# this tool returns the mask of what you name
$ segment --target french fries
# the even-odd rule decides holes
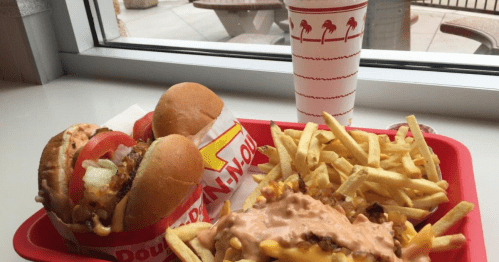
[[[198,222],[189,224],[173,229],[169,227],[166,231],[165,238],[168,245],[182,262],[214,262],[215,258],[211,251],[201,245],[196,237],[198,233],[202,230],[210,228],[212,224],[204,222]],[[189,245],[185,244],[188,243]]]
[[[241,250],[242,248],[242,244],[238,238],[234,237],[232,237],[229,242],[229,243],[231,246],[233,248],[237,250]]]
[[[424,219],[427,215],[428,216],[430,212],[426,210],[414,208],[397,206],[391,205],[383,205],[384,210],[388,212],[391,211],[395,211],[405,215],[409,218],[410,218],[418,220]]]
[[[315,131],[311,139],[308,152],[307,155],[307,164],[309,169],[315,167],[319,162],[321,151],[322,145],[317,137],[318,133],[319,134],[318,130],[316,131]]]
[[[258,147],[257,150],[261,153],[265,155],[269,158],[269,163],[274,165],[278,163],[279,163],[279,157],[276,148],[268,145],[266,145],[264,146]]]
[[[316,136],[320,143],[325,144],[329,143],[330,142],[335,138],[334,134],[330,131],[322,130],[318,130]]]
[[[442,192],[439,192],[434,194],[425,196],[423,197],[415,198],[413,201],[413,207],[418,208],[424,209],[428,209],[432,207],[437,206],[439,203],[448,202],[448,198],[446,194]]]
[[[407,116],[408,126],[401,126],[391,141],[388,135],[379,135],[359,130],[347,130],[330,115],[324,112],[323,117],[330,130],[320,130],[316,123],[307,123],[304,130],[282,129],[272,121],[270,125],[274,146],[260,146],[257,151],[269,157],[269,162],[257,165],[264,174],[253,176],[253,180],[259,184],[243,203],[243,210],[249,209],[257,202],[280,196],[288,187],[295,190],[305,185],[306,193],[318,199],[325,190],[330,190],[355,207],[376,202],[378,207],[383,209],[384,218],[401,227],[395,236],[403,248],[405,258],[416,258],[434,252],[442,252],[457,249],[466,243],[466,237],[461,234],[443,235],[455,224],[472,211],[474,204],[464,201],[458,204],[433,225],[427,224],[419,232],[415,230],[416,223],[424,220],[435,210],[438,205],[449,201],[447,194],[449,183],[441,178],[439,171],[439,159],[427,145],[414,116]],[[195,223],[180,229],[167,230],[166,240],[182,261],[195,261],[210,262],[214,261],[213,252],[201,246],[195,235],[201,230],[212,226],[207,223],[203,224]],[[280,261],[332,261],[317,245],[311,245],[304,249],[281,246],[276,240],[263,240],[259,246],[262,253]],[[227,262],[234,261],[250,262],[246,260],[239,260],[244,249],[244,240],[233,237],[227,242],[228,247],[224,255],[217,253],[217,258]],[[221,212],[221,217],[231,213],[230,202],[225,202]],[[347,253],[343,258],[340,254],[334,261],[351,261]],[[189,247],[195,251],[190,253],[184,249]]]
[[[258,166],[259,170],[266,174],[267,173],[271,171],[275,166],[275,165],[269,162],[270,163],[258,164]]]
[[[291,156],[296,155],[297,150],[297,146],[293,139],[289,136],[284,134],[280,136],[280,139],[283,145],[286,149],[287,150],[289,155]]]
[[[281,169],[281,164],[277,164],[264,178],[258,185],[255,189],[245,200],[243,204],[243,210],[245,210],[252,207],[255,203],[258,197],[261,196],[261,189],[262,189],[266,186],[267,186],[270,181],[274,181],[278,179],[282,176]]]
[[[410,218],[419,217],[423,220],[422,214],[427,214],[441,203],[449,201],[446,196],[447,182],[441,180],[438,174],[438,158],[426,144],[414,116],[407,117],[408,126],[401,126],[394,137],[393,141],[385,134],[378,135],[360,130],[351,130],[347,131],[330,114],[323,112],[323,118],[330,130],[319,130],[317,124],[309,122],[303,130],[288,129],[283,131],[275,123],[271,121],[271,131],[274,142],[275,148],[268,146],[260,147],[259,151],[270,157],[267,164],[260,164],[259,168],[265,173],[270,173],[272,169],[276,167],[276,163],[270,161],[279,161],[282,175],[280,179],[284,180],[295,171],[301,174],[307,186],[318,189],[327,187],[326,182],[339,185],[339,192],[345,196],[352,197],[359,195],[365,195],[369,196],[367,200],[384,200],[383,203],[408,208],[418,209],[421,211],[410,211]],[[257,177],[253,178],[259,182],[258,191],[273,178]],[[254,192],[247,200],[246,208],[250,207],[250,203],[254,203],[260,194]],[[410,130],[415,138],[407,136]],[[320,172],[314,171],[320,167]]]
[[[439,162],[438,156],[428,147],[414,116],[405,117],[409,125],[399,127],[392,141],[388,135],[384,134],[379,135],[359,130],[347,130],[337,122],[335,118],[323,111],[324,121],[330,130],[320,130],[316,123],[307,123],[304,130],[288,129],[281,131],[280,139],[291,159],[286,163],[291,163],[291,169],[301,175],[307,187],[307,194],[311,195],[325,188],[334,188],[335,192],[345,196],[348,201],[361,199],[368,203],[378,202],[383,208],[385,213],[390,213],[390,219],[397,219],[400,224],[406,219],[409,226],[399,238],[404,247],[411,243],[416,243],[424,253],[450,250],[460,247],[464,242],[464,236],[460,235],[443,236],[446,230],[472,210],[472,204],[462,202],[434,225],[428,225],[419,232],[415,232],[412,222],[423,221],[438,205],[449,201],[446,191],[450,185],[440,177],[438,166]],[[269,179],[263,179],[247,201],[246,209],[257,200],[255,196],[262,196],[258,192],[271,181],[286,181],[286,177],[283,171],[281,177]],[[276,252],[275,243],[268,242],[264,245],[268,252]],[[297,181],[297,176],[293,174],[293,180]],[[271,130],[278,128],[271,126]]]
[[[416,258],[417,257],[421,255],[421,253],[427,255],[430,253],[432,245],[432,241],[434,234],[432,230],[432,228],[430,224],[428,224],[422,229],[413,237],[411,239],[408,245],[409,246],[413,245],[419,247],[417,253],[418,254],[414,254]],[[408,257],[410,258],[410,254]]]
[[[370,133],[368,135],[368,154],[367,165],[371,167],[377,168],[380,167],[380,160],[381,154],[379,140],[377,136],[377,135]]]
[[[224,203],[220,212],[220,217],[222,217],[230,214],[231,212],[231,202],[229,200],[225,200],[227,201],[224,201]]]
[[[443,235],[446,231],[470,212],[471,212],[474,207],[474,204],[464,201],[462,201],[448,212],[448,213],[441,218],[432,226],[433,230],[435,236],[439,236]]]
[[[296,168],[301,174],[305,176],[309,173],[309,169],[307,163],[307,154],[309,150],[310,143],[312,139],[313,133],[317,130],[318,126],[318,124],[313,123],[309,122],[305,127],[305,128],[300,139],[295,157],[295,164]]]
[[[432,243],[431,252],[441,252],[448,251],[461,248],[464,244],[465,244],[466,240],[465,236],[462,234],[455,234],[453,235],[449,235],[438,237],[436,237],[432,239]]]
[[[344,183],[343,182],[339,188],[338,188],[336,192],[342,193],[341,194],[352,198],[355,197],[355,193],[362,183],[367,180],[368,174],[364,168],[357,167],[356,169]]]
[[[340,125],[338,121],[333,117],[327,113],[323,111],[323,116],[326,123],[333,133],[341,142],[353,155],[361,164],[366,165],[368,161],[368,155],[352,137],[346,132],[344,127]]]
[[[266,175],[264,174],[255,174],[253,175],[252,176],[252,177],[255,183],[256,182],[258,184],[264,179]]]
[[[423,156],[425,160],[424,165],[427,171],[428,179],[433,182],[438,182],[438,175],[435,163],[431,155],[429,147],[428,147],[420,129],[415,117],[413,115],[405,117],[407,122],[415,140],[419,150]]]
[[[198,257],[181,239],[178,235],[173,232],[173,229],[169,228],[167,228],[165,236],[167,242],[169,246],[177,256],[178,258],[184,262],[202,262]]]
[[[345,254],[341,252],[336,253],[334,257],[329,254],[321,249],[317,244],[313,245],[306,249],[294,248],[290,248],[282,247],[277,241],[273,240],[265,240],[260,243],[260,248],[264,254],[279,259],[276,261],[285,261],[302,262],[317,261],[321,262],[326,261],[343,262],[354,261],[347,258]],[[354,260],[359,261],[361,260]]]
[[[214,262],[215,260],[215,258],[211,251],[203,247],[199,242],[197,238],[195,238],[190,241],[189,242],[190,245],[195,252],[200,258],[202,262]]]
[[[212,226],[210,223],[202,222],[196,222],[198,223],[193,223],[180,227],[171,230],[175,235],[179,236],[180,240],[184,242],[190,241],[191,240],[196,237],[198,232],[204,229],[210,228]]]
[[[291,175],[292,174],[291,161],[292,161],[291,157],[286,149],[282,143],[279,137],[283,134],[282,133],[281,129],[273,122],[270,123],[272,137],[279,157],[280,165],[280,169],[283,177],[285,178]]]

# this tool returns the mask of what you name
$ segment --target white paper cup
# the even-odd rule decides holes
[[[290,31],[293,64],[295,92],[298,122],[314,122],[324,124],[321,112],[325,111],[333,116],[343,125],[350,125],[353,113],[357,80],[367,6],[367,0],[285,0],[289,15]]]

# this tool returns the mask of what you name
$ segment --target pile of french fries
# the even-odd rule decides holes
[[[290,129],[282,131],[275,123],[271,123],[271,131],[275,147],[267,146],[259,147],[258,150],[269,157],[269,162],[259,165],[260,170],[267,174],[253,177],[260,185],[246,201],[243,208],[248,208],[252,206],[260,194],[260,189],[268,184],[272,180],[286,179],[294,174],[299,173],[303,178],[312,192],[318,187],[332,187],[337,188],[337,192],[352,198],[359,196],[364,198],[368,203],[375,202],[381,203],[386,210],[396,210],[411,219],[418,220],[425,218],[438,204],[449,201],[446,195],[448,183],[440,178],[438,166],[439,160],[427,145],[414,116],[406,117],[410,127],[405,126],[400,127],[392,142],[386,134],[378,135],[359,130],[352,130],[348,132],[330,114],[324,113],[324,119],[330,130],[318,130],[318,124],[308,122],[303,131]],[[413,137],[407,137],[409,129],[413,133]]]
[[[383,207],[387,219],[405,224],[405,229],[398,239],[403,247],[417,247],[415,252],[424,253],[454,250],[461,247],[466,240],[463,234],[444,235],[446,231],[470,212],[475,205],[465,201],[458,204],[433,225],[428,224],[418,232],[414,229],[414,225],[424,220],[440,203],[448,202],[446,191],[449,185],[440,175],[438,158],[427,145],[415,117],[411,115],[405,118],[409,126],[400,126],[392,142],[386,134],[379,135],[359,130],[346,131],[344,126],[340,125],[334,117],[324,112],[323,117],[330,130],[319,130],[316,123],[307,123],[303,130],[283,130],[272,121],[270,125],[274,146],[267,145],[259,147],[258,151],[269,157],[269,162],[258,166],[263,173],[252,177],[259,184],[243,203],[243,210],[250,208],[259,201],[269,197],[262,194],[262,189],[269,188],[277,195],[281,194],[285,185],[296,188],[300,180],[305,183],[307,194],[316,195],[325,189],[332,189],[353,203],[378,203]],[[210,251],[202,248],[196,241],[194,232],[186,233],[181,228],[167,230],[166,239],[170,246],[182,261],[215,261]],[[221,216],[230,214],[230,203],[225,204]],[[196,229],[208,227],[206,223],[198,227],[196,223],[187,227]],[[410,130],[413,136],[406,136]],[[193,256],[187,256],[189,249]]]

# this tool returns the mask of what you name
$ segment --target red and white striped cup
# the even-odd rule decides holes
[[[367,7],[367,0],[285,0],[289,15],[291,45],[293,64],[295,93],[298,118],[298,122],[309,122],[324,123],[321,112],[325,111],[333,116],[343,125],[350,125],[352,119],[362,43]]]

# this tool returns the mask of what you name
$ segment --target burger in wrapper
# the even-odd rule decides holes
[[[201,177],[203,173],[202,156],[192,141],[180,135],[170,135],[153,141],[136,141],[123,132],[113,131],[91,124],[78,124],[70,127],[52,138],[43,150],[39,167],[39,193],[35,200],[43,204],[52,223],[65,240],[70,250],[92,256],[121,261],[168,261],[175,258],[163,239],[166,228],[199,221],[209,221],[202,199]]]
[[[239,187],[244,179],[249,176],[249,168],[256,152],[256,143],[246,130],[232,114],[217,95],[205,86],[195,83],[180,83],[169,88],[161,97],[154,111],[152,122],[152,127],[155,138],[173,134],[180,134],[192,139],[200,150],[204,163],[204,172],[202,180],[204,198],[210,218],[216,219],[225,200],[228,200]]]

